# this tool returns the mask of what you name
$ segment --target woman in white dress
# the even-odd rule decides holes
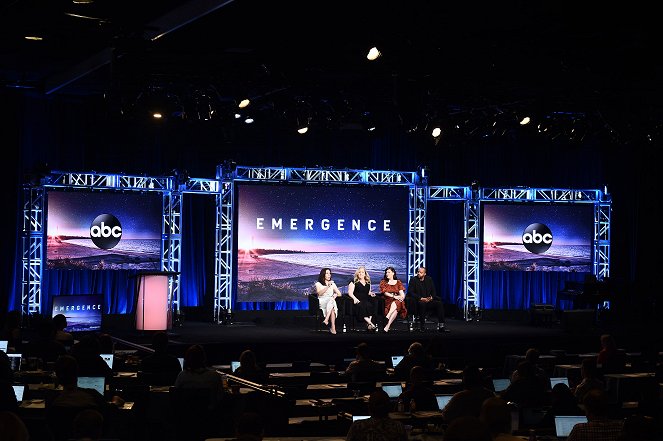
[[[332,334],[336,334],[335,320],[338,314],[338,307],[335,299],[341,296],[341,292],[331,278],[331,270],[328,268],[323,268],[320,272],[318,280],[315,284],[315,286],[318,297],[320,308],[323,312],[325,318],[323,322],[326,325],[330,325],[330,331]]]

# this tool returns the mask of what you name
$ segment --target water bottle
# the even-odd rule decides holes
[[[342,332],[345,333],[347,332],[346,324],[344,322]]]
[[[397,411],[400,412],[404,412],[404,405],[403,400],[399,398],[397,404]]]

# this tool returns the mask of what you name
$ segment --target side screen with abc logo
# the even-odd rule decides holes
[[[482,255],[482,269],[489,271],[538,271],[561,272],[592,272],[592,261],[594,229],[594,204],[507,203],[483,203],[481,218],[483,244]]]
[[[46,255],[48,269],[118,270],[158,270],[161,266],[161,226],[163,197],[160,192],[73,191],[49,190],[47,194],[47,204],[46,219],[47,224]]]

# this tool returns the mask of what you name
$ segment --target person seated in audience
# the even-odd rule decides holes
[[[512,435],[512,410],[507,402],[498,397],[492,397],[485,400],[481,407],[479,420],[488,428],[493,441],[522,441],[522,438]]]
[[[101,357],[101,352],[99,340],[95,335],[90,334],[85,336],[77,343],[72,347],[71,354],[77,361],[78,365],[78,375],[83,376],[104,376],[109,382],[112,378],[113,374],[112,370],[108,365]]]
[[[660,427],[657,427],[657,422],[654,417],[645,415],[632,415],[625,418],[623,423],[622,432],[619,437],[619,441],[658,441],[663,438],[663,434]]]
[[[615,420],[609,419],[610,409],[608,397],[605,391],[597,389],[591,389],[585,396],[583,402],[588,423],[577,423],[572,429],[566,441],[618,441],[622,433],[623,425],[623,420]]]
[[[420,342],[416,341],[411,343],[406,354],[398,365],[394,369],[394,375],[396,379],[405,380],[409,377],[411,370],[414,366],[419,366],[423,367],[427,374],[432,376],[433,371],[435,367],[433,358],[426,353],[423,345]]]
[[[14,412],[6,411],[0,411],[0,436],[3,441],[27,441],[30,439],[28,430],[22,419]]]
[[[257,412],[243,412],[239,417],[235,429],[236,437],[231,441],[262,441],[264,434],[263,418]]]
[[[407,409],[411,412],[414,411],[426,411],[439,410],[434,392],[432,388],[432,382],[429,375],[422,366],[414,366],[411,370],[409,379],[405,388],[399,397],[406,406],[411,406]],[[414,410],[412,407],[414,403]]]
[[[98,337],[99,344],[100,348],[100,354],[113,354],[115,349],[115,344],[111,335],[107,333],[101,333]]]
[[[166,332],[156,332],[152,338],[152,349],[155,351],[141,360],[139,371],[140,371],[145,382],[152,385],[163,386],[170,386],[174,384],[178,374],[182,371],[182,367],[177,357],[168,353],[168,336]]]
[[[366,382],[377,381],[385,375],[386,369],[385,365],[377,362],[371,358],[369,345],[365,342],[361,342],[355,349],[356,353],[356,358],[349,364],[344,373],[352,382]]]
[[[218,394],[222,394],[223,390],[223,384],[221,375],[215,370],[207,366],[207,355],[202,345],[194,344],[187,349],[184,359],[184,368],[177,376],[175,382],[175,387],[185,389],[207,389],[214,391]]]
[[[103,437],[104,427],[104,417],[99,411],[92,409],[86,409],[79,412],[73,420],[73,436],[76,441],[98,441]]]
[[[625,371],[626,363],[626,355],[624,351],[618,349],[616,341],[611,334],[603,334],[600,338],[601,348],[596,361],[598,366],[600,366],[603,374],[608,373],[621,373]]]
[[[555,416],[570,415],[584,415],[584,411],[578,406],[578,403],[573,393],[567,385],[563,383],[557,383],[551,390],[550,408],[546,412],[542,420],[536,427],[554,429],[555,421]]]
[[[388,394],[383,389],[376,389],[369,395],[368,407],[370,418],[362,420],[354,421],[351,425],[346,436],[346,441],[372,441],[376,440],[385,441],[407,441],[408,437],[403,424],[400,421],[389,419],[389,413],[391,409],[391,405]]]
[[[450,423],[446,430],[444,432],[442,440],[445,441],[492,441],[489,429],[486,426],[477,416],[460,416]]]
[[[66,347],[70,348],[74,343],[74,339],[72,334],[64,330],[68,326],[66,316],[63,314],[58,314],[53,317],[53,323],[56,329],[55,339],[60,342]]]
[[[0,333],[0,340],[4,340],[8,341],[8,351],[17,353],[21,353],[22,349],[22,338],[21,319],[22,315],[20,310],[12,310],[7,313],[4,318],[4,324]]]
[[[589,390],[596,389],[606,390],[604,384],[598,377],[598,372],[595,358],[585,358],[581,363],[581,374],[582,378],[581,382],[572,389],[572,390],[577,402],[582,403],[585,395]]]
[[[501,398],[509,402],[514,402],[520,406],[531,407],[539,407],[549,403],[549,397],[548,393],[550,382],[536,374],[535,366],[529,361],[525,360],[520,362],[517,367],[518,375],[515,381],[512,381],[506,389],[499,394]]]
[[[52,319],[48,318],[42,318],[37,325],[37,338],[28,345],[28,356],[40,359],[43,367],[48,363],[54,363],[58,357],[67,353],[67,348],[60,342],[55,339],[56,329]]]
[[[8,355],[4,351],[0,351],[0,411],[18,412],[18,403],[12,385],[14,381],[14,375],[11,369]]]
[[[529,348],[525,354],[525,360],[530,362],[533,367],[535,375],[542,379],[545,384],[549,384],[550,380],[546,370],[542,368],[539,364],[540,355],[540,351],[535,348]],[[517,381],[519,374],[517,369],[512,372],[511,378],[511,382]]]
[[[255,353],[251,349],[246,349],[240,354],[239,361],[240,364],[233,374],[234,375],[258,384],[264,384],[268,383],[269,376],[268,372],[264,370],[258,365]]]
[[[455,393],[442,411],[442,416],[447,423],[451,423],[457,418],[463,416],[472,416],[478,418],[481,408],[483,402],[487,399],[495,396],[494,392],[484,386],[485,382],[479,368],[475,365],[470,364],[465,367],[463,371],[462,383],[464,390]]]

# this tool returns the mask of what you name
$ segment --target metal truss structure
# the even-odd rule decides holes
[[[23,190],[23,213],[21,302],[23,314],[41,313],[41,284],[44,262],[46,189],[51,188],[62,188],[125,191],[159,191],[163,196],[162,233],[162,270],[172,272],[169,288],[169,299],[174,311],[180,311],[180,292],[182,197],[185,193],[214,195],[216,199],[214,308],[214,321],[220,323],[225,313],[231,312],[232,304],[234,255],[233,250],[234,196],[235,182],[265,182],[330,183],[348,185],[400,185],[409,187],[409,206],[408,275],[414,275],[419,267],[426,262],[426,214],[428,201],[464,201],[463,310],[465,319],[470,319],[472,309],[480,306],[481,203],[491,201],[586,204],[594,205],[594,239],[593,272],[599,280],[609,276],[610,266],[610,234],[611,200],[608,193],[597,190],[556,189],[518,187],[512,188],[488,188],[444,186],[428,186],[424,173],[410,172],[316,168],[246,167],[225,163],[217,167],[217,179],[202,179],[179,175],[162,177],[154,177],[91,173],[53,172],[42,177],[39,185],[26,185]]]

